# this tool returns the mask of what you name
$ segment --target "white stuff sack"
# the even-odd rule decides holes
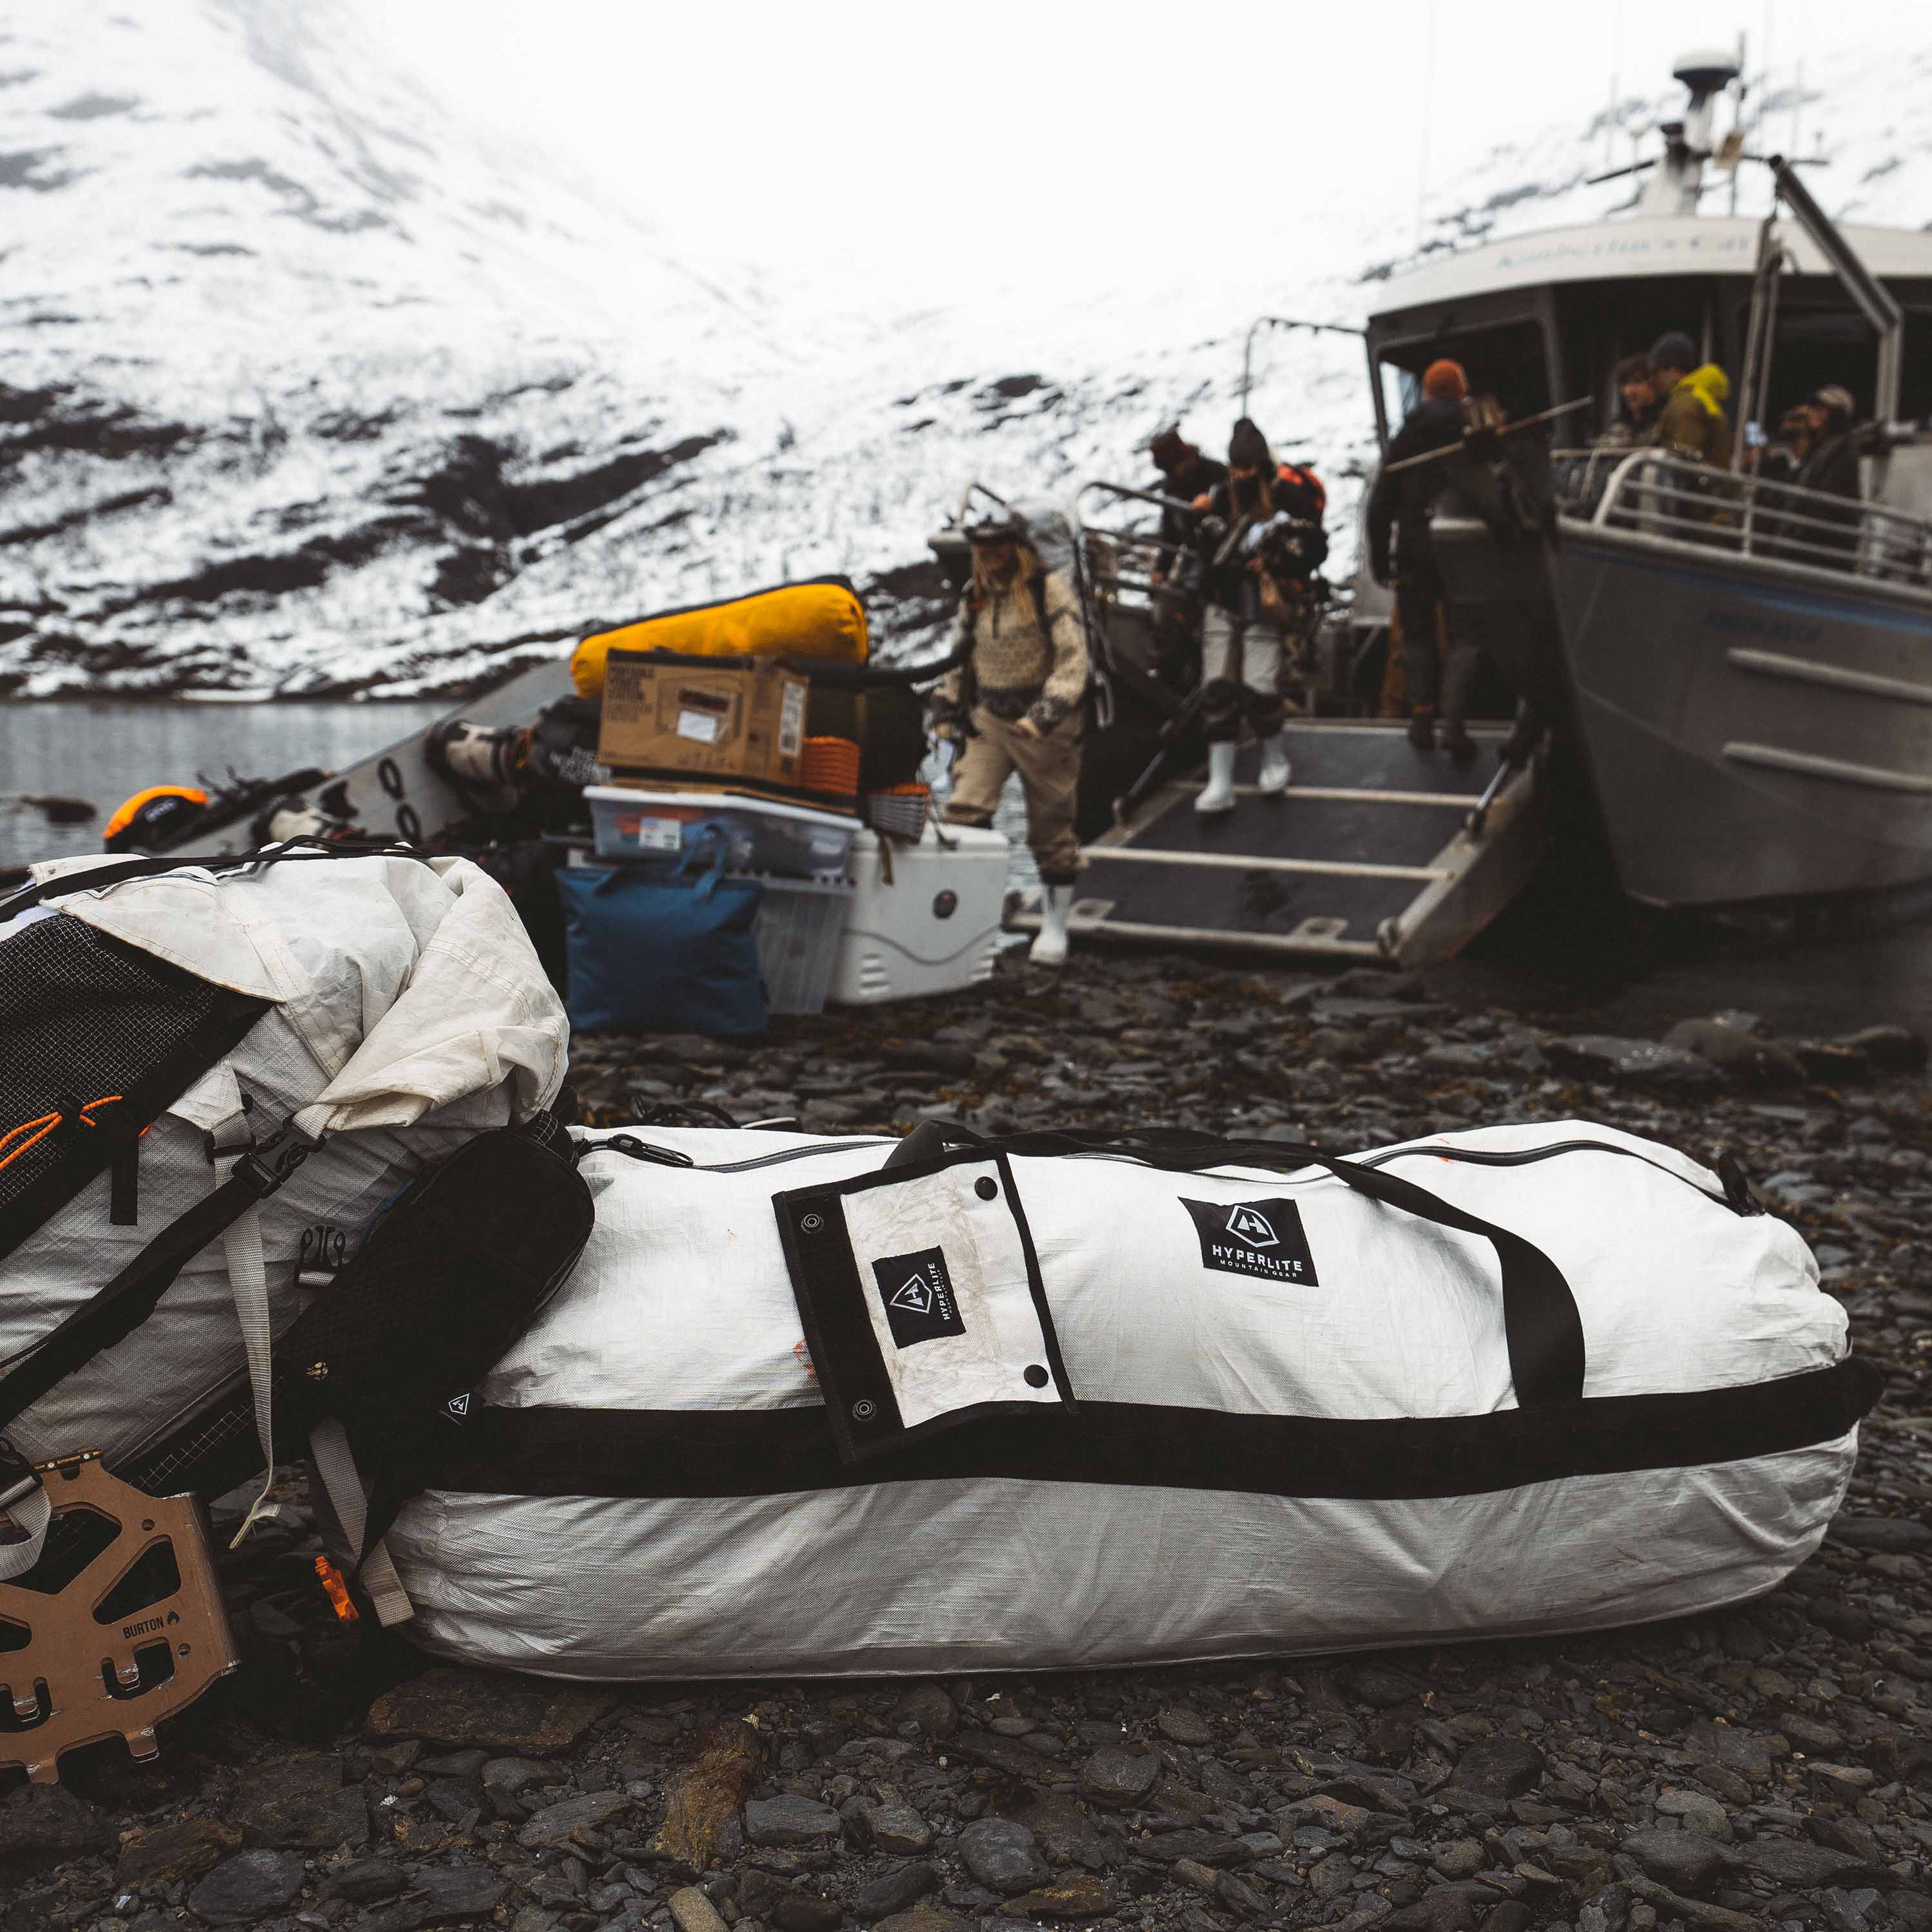
[[[461,1444],[400,1517],[388,1543],[418,1611],[416,1638],[448,1658],[582,1679],[920,1672],[1226,1658],[1614,1626],[1727,1604],[1769,1588],[1815,1549],[1844,1492],[1873,1383],[1800,1236],[1688,1157],[1606,1126],[1564,1123],[1483,1128],[1361,1157],[1369,1172],[1426,1190],[1450,1216],[1505,1230],[1503,1242],[1368,1197],[1322,1168],[1166,1172],[1128,1157],[976,1150],[888,1170],[891,1143],[700,1130],[590,1136],[596,1231],[563,1292],[473,1395]]]
[[[209,1151],[257,1144],[291,1119],[324,1144],[257,1209],[272,1329],[279,1334],[300,1310],[298,1270],[338,1264],[371,1216],[412,1178],[479,1131],[527,1117],[555,1096],[568,1056],[568,1024],[509,900],[494,880],[463,860],[310,856],[216,875],[193,866],[90,891],[85,875],[99,858],[35,868],[36,879],[74,875],[74,890],[46,902],[47,916],[68,916],[206,980],[271,1004],[236,1046],[169,1104],[138,1144],[136,1222],[112,1223],[106,1174],[94,1180],[0,1262],[0,1361],[12,1364],[88,1300],[162,1228],[209,1196],[221,1177]],[[32,1460],[96,1449],[112,1465],[197,1412],[246,1366],[226,1242],[218,1238],[187,1262],[149,1319],[25,1410],[4,1432]],[[0,926],[3,947],[18,922]]]

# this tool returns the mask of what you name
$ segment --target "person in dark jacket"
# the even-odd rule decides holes
[[[1448,478],[1447,466],[1439,461],[1394,472],[1396,464],[1457,444],[1463,432],[1468,380],[1460,364],[1445,358],[1431,364],[1423,375],[1423,398],[1390,442],[1370,498],[1367,517],[1370,568],[1377,583],[1394,585],[1411,718],[1410,741],[1420,750],[1433,749],[1438,697],[1446,724],[1445,743],[1456,763],[1467,764],[1476,754],[1466,725],[1466,712],[1480,659],[1465,615],[1456,605],[1446,604],[1429,523],[1435,499]],[[1447,665],[1438,647],[1438,624],[1447,636]]]
[[[1592,446],[1599,451],[1630,450],[1645,444],[1658,412],[1658,400],[1646,355],[1626,356],[1617,364],[1613,378],[1622,402],[1617,416]]]
[[[1802,514],[1834,527],[1820,530],[1816,522],[1802,527],[1806,541],[1834,554],[1828,556],[1810,556],[1808,560],[1828,568],[1848,568],[1856,550],[1862,514],[1855,506],[1863,500],[1858,459],[1852,424],[1856,404],[1850,392],[1839,385],[1829,385],[1817,391],[1804,405],[1811,442],[1792,480],[1800,488],[1847,500],[1842,511],[1818,503],[1801,503]]]
[[[1211,491],[1228,476],[1226,466],[1204,454],[1199,448],[1183,438],[1178,423],[1162,430],[1149,442],[1147,450],[1160,476],[1153,486],[1161,494],[1185,505]],[[1181,511],[1169,509],[1162,512],[1160,535],[1162,545],[1151,576],[1156,590],[1163,584],[1172,569],[1178,552],[1192,541],[1194,520]]]
[[[1203,514],[1197,537],[1203,558],[1202,682],[1210,778],[1194,802],[1198,813],[1224,813],[1234,807],[1233,772],[1238,737],[1245,716],[1260,744],[1256,788],[1265,796],[1285,793],[1292,772],[1283,737],[1285,710],[1278,686],[1287,640],[1278,587],[1270,599],[1271,539],[1304,524],[1312,486],[1282,470],[1258,427],[1245,416],[1235,423],[1229,445],[1228,476],[1194,505]]]

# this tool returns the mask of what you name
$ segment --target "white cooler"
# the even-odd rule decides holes
[[[891,884],[886,883],[879,834],[862,829],[853,837],[850,863],[855,882],[829,997],[836,1004],[860,1005],[944,993],[986,980],[994,970],[1008,874],[1010,841],[1000,832],[963,826],[944,827],[944,839],[928,824],[918,846],[890,841]]]

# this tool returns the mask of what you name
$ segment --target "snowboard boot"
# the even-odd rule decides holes
[[[1208,746],[1208,782],[1195,800],[1195,811],[1203,815],[1221,814],[1232,810],[1235,802],[1233,781],[1236,747],[1233,741],[1211,742]]]
[[[1408,732],[1408,741],[1418,751],[1430,752],[1435,748],[1434,712],[1432,707],[1418,707],[1412,712]]]
[[[1280,795],[1286,790],[1292,777],[1292,767],[1281,732],[1261,741],[1257,789],[1264,795]]]
[[[1072,886],[1048,884],[1042,886],[1040,928],[1028,956],[1030,964],[1056,969],[1064,963],[1068,950],[1068,917],[1073,895]]]
[[[1449,722],[1445,732],[1444,744],[1453,764],[1459,767],[1466,767],[1474,760],[1478,754],[1478,748],[1460,718]]]

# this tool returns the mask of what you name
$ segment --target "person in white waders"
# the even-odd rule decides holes
[[[1288,787],[1292,769],[1282,735],[1285,710],[1276,686],[1286,640],[1282,622],[1269,608],[1263,578],[1262,535],[1283,508],[1276,502],[1276,466],[1265,438],[1254,422],[1244,417],[1234,426],[1228,448],[1229,476],[1195,505],[1204,513],[1201,536],[1204,552],[1202,680],[1209,780],[1195,801],[1196,811],[1206,815],[1228,812],[1234,806],[1234,770],[1238,739],[1244,716],[1261,742],[1257,789],[1264,794],[1280,794]]]
[[[1016,516],[969,527],[972,573],[956,616],[952,647],[967,650],[965,662],[943,679],[933,698],[934,730],[959,746],[947,819],[976,827],[990,826],[1009,775],[1018,772],[1028,816],[1027,837],[1042,880],[1041,925],[1029,956],[1034,964],[1058,968],[1067,954],[1067,921],[1080,856],[1074,823],[1081,759],[1082,706],[1090,674],[1085,632],[1075,590],[1064,574],[1048,571],[1030,540],[1024,520]]]

